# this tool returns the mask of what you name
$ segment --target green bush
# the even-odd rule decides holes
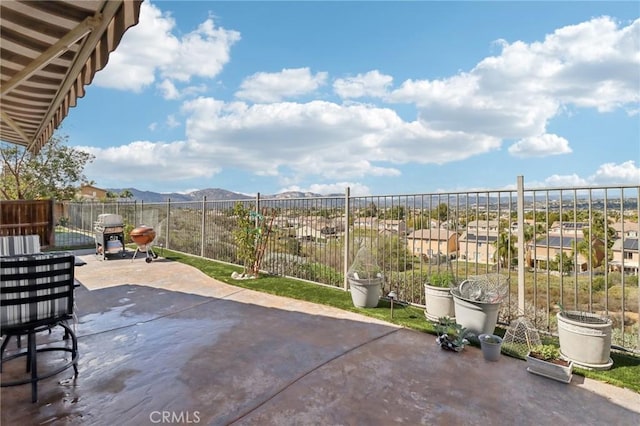
[[[548,345],[538,345],[534,346],[531,350],[531,354],[535,355],[535,357],[543,360],[548,361],[554,360],[560,358],[560,353],[559,349],[555,346],[546,344]]]
[[[456,284],[456,278],[454,274],[450,271],[438,271],[430,274],[428,278],[427,283],[428,284],[435,287],[445,288],[454,287]]]

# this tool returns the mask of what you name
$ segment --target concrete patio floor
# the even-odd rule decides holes
[[[160,258],[148,264],[140,257],[99,261],[92,253],[79,256],[88,263],[76,269],[76,277],[84,284],[76,290],[79,346],[79,376],[74,381],[72,368],[39,383],[39,402],[31,404],[29,385],[1,389],[1,424],[6,425],[58,424],[99,425],[203,424],[208,425],[487,425],[640,425],[640,394],[577,376],[567,385],[527,373],[525,362],[503,356],[497,363],[485,362],[479,349],[470,346],[460,353],[443,352],[435,343],[435,337],[341,310],[238,288],[209,278],[194,268]],[[9,376],[25,365],[18,362],[4,366],[3,376]],[[62,337],[54,332],[49,338],[56,339]]]

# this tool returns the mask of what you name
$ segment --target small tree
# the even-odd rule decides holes
[[[493,244],[496,249],[494,253],[494,260],[498,262],[501,267],[507,267],[509,264],[509,260],[517,257],[516,238],[511,236],[507,229],[503,229],[496,240]]]
[[[250,210],[241,203],[239,202],[234,205],[233,213],[236,218],[237,223],[233,233],[237,248],[237,256],[242,261],[244,269],[242,274],[246,274],[252,266],[255,260],[255,249],[256,229],[253,222],[250,219]]]
[[[243,263],[243,275],[250,274],[257,277],[260,271],[261,262],[272,227],[273,221],[273,215],[271,220],[267,221],[264,216],[255,211],[252,211],[241,202],[237,202],[234,207],[233,213],[237,221],[236,227],[233,232],[237,247],[237,256]]]
[[[73,199],[79,186],[88,181],[83,173],[86,164],[92,162],[94,158],[91,154],[66,146],[67,137],[55,135],[42,147],[38,154],[34,154],[23,147],[11,144],[0,144],[0,159],[2,163],[2,169],[0,173],[0,193],[3,199],[11,200],[24,199],[28,200],[52,198],[58,200]]]
[[[129,189],[124,189],[119,195],[120,198],[126,199],[133,198],[134,196],[133,192]]]
[[[563,252],[559,252],[561,253],[556,254],[555,258],[551,262],[551,269],[557,270],[563,274],[567,274],[573,271],[574,266],[574,262],[571,256]]]

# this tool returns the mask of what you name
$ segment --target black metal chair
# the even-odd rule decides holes
[[[57,374],[73,366],[75,378],[78,374],[78,350],[77,339],[74,332],[67,322],[73,318],[74,298],[74,256],[70,253],[39,253],[35,254],[0,257],[0,329],[3,339],[0,349],[1,362],[0,371],[6,362],[22,356],[26,356],[26,371],[29,377],[0,383],[2,387],[31,383],[32,391],[32,403],[38,400],[37,386],[39,381]],[[37,353],[49,351],[63,351],[71,354],[70,360],[41,374],[38,372]],[[49,331],[58,326],[64,329],[64,346],[49,342],[39,347],[36,343],[36,334],[45,331]],[[27,348],[5,357],[5,350],[11,337],[19,338],[23,335],[27,336]]]

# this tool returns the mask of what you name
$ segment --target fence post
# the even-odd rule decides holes
[[[343,283],[343,287],[346,292],[348,289],[348,282],[347,273],[349,268],[348,261],[349,263],[350,243],[350,188],[346,186],[345,193],[345,220],[344,245],[344,255],[343,276],[344,274]]]
[[[165,241],[167,250],[168,249],[170,249],[170,242],[169,244],[170,237],[169,233],[170,227],[170,206],[171,202],[169,197],[167,200],[167,204],[166,225],[166,241]]]
[[[517,219],[518,225],[517,242],[518,264],[518,315],[520,316],[525,315],[525,259],[524,214],[524,176],[517,176]]]
[[[206,196],[203,196],[202,205],[202,210],[201,231],[201,241],[200,256],[204,258],[205,244],[205,240],[206,218]]]
[[[54,211],[56,204],[54,199],[50,199],[48,203],[48,213],[47,218],[48,226],[47,224],[48,229],[46,230],[50,246],[55,247],[55,230],[56,224]]]
[[[256,195],[256,206],[255,213],[256,211],[255,223],[255,227],[258,228],[259,224],[259,219],[258,215],[260,214],[260,194],[259,191]]]

